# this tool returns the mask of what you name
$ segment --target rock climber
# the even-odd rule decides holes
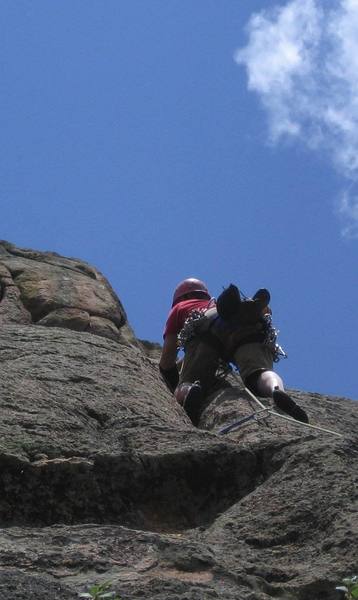
[[[265,289],[261,289],[251,298],[242,299],[238,288],[232,284],[221,293],[216,301],[211,297],[205,282],[195,278],[188,278],[178,284],[174,292],[172,306],[165,325],[163,347],[159,366],[161,374],[166,384],[191,419],[194,425],[198,424],[204,399],[215,386],[218,381],[216,375],[221,364],[231,362],[235,364],[245,385],[254,393],[263,397],[271,397],[279,409],[301,422],[308,422],[307,413],[285,392],[282,378],[273,371],[273,360],[281,348],[275,343],[277,338],[269,339],[275,331],[271,325],[270,293]],[[179,374],[177,364],[178,346],[184,346],[184,357]]]
[[[164,340],[159,366],[161,374],[168,388],[175,393],[179,383],[179,373],[177,364],[178,346],[178,336],[191,312],[194,311],[206,311],[211,303],[211,298],[205,283],[199,279],[193,278],[188,278],[178,284],[174,292],[171,310],[167,319],[163,336]]]

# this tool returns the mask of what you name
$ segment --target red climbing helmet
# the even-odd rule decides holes
[[[194,278],[187,278],[178,284],[174,292],[173,299],[172,307],[174,306],[187,294],[195,292],[200,292],[206,294],[207,299],[210,299],[210,295],[208,290],[204,282],[198,279]]]

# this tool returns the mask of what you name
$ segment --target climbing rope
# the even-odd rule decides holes
[[[337,432],[329,429],[295,420],[291,417],[278,413],[270,408],[266,407],[247,387],[244,387],[245,392],[257,403],[260,408],[251,415],[244,417],[233,423],[224,427],[217,432],[223,435],[232,431],[248,423],[258,421],[270,415],[285,419],[298,426],[306,427],[334,435],[339,437],[343,437],[343,434]],[[239,377],[237,373],[233,371],[232,374],[237,380]]]

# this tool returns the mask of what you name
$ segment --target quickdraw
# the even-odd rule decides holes
[[[272,353],[274,362],[278,362],[282,358],[287,358],[288,356],[281,346],[279,345],[277,341],[279,330],[274,327],[272,321],[272,316],[269,314],[265,314],[262,318],[264,325],[265,338],[263,342],[269,348]]]

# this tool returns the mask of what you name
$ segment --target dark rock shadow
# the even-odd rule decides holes
[[[73,524],[86,522],[115,523],[149,531],[176,532],[201,526],[206,528],[222,513],[249,494],[281,466],[280,462],[273,461],[269,450],[259,449],[256,453],[233,445],[218,443],[200,451],[188,451],[155,456],[122,453],[118,456],[100,455],[91,460],[79,457],[51,459],[41,458],[37,461],[25,463],[11,456],[0,456],[1,475],[0,480],[0,522],[2,526],[15,524],[48,525],[59,523]]]

